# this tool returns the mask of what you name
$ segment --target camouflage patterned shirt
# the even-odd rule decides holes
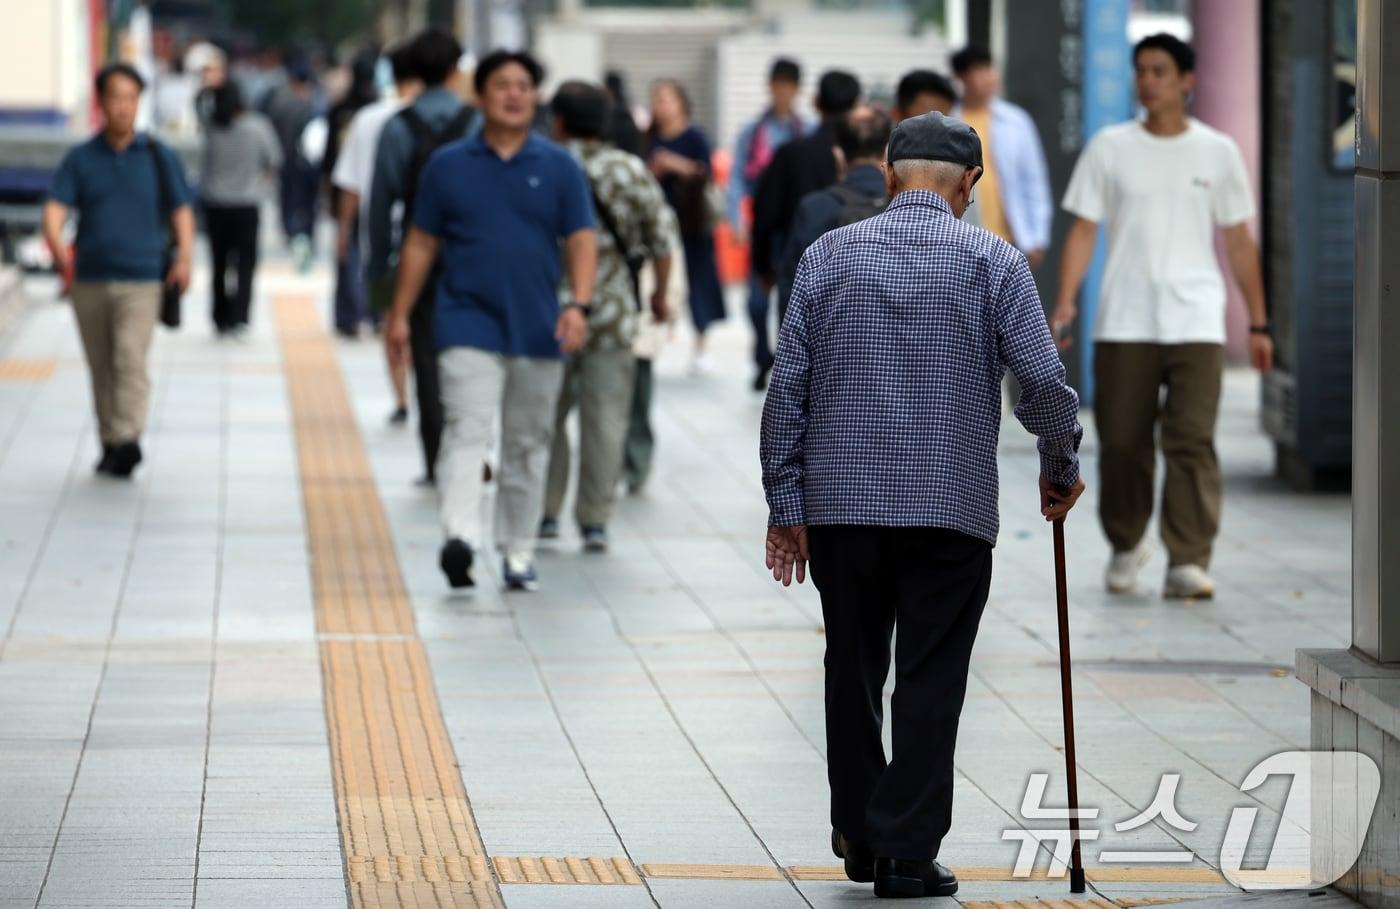
[[[606,207],[629,252],[650,260],[670,255],[677,228],[674,214],[665,200],[662,190],[641,159],[599,141],[569,141],[564,145],[582,166],[598,203]],[[598,271],[585,351],[615,350],[632,347],[639,321],[638,307],[626,259],[600,216],[596,228],[598,247]],[[566,280],[560,292],[566,301],[570,296]]]

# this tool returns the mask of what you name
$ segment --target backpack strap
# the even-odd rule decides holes
[[[397,114],[409,128],[413,136],[415,145],[425,142],[432,142],[435,138],[435,133],[423,117],[412,106],[406,106]]]

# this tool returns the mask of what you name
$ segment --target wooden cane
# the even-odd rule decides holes
[[[1077,786],[1077,766],[1075,754],[1071,666],[1063,519],[1053,521],[1053,527],[1062,699],[1069,816],[1069,822],[1072,839],[1071,866],[1071,893],[1085,893],[1086,883],[1080,847]]]

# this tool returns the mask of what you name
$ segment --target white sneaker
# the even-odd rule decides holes
[[[710,375],[714,373],[715,369],[713,361],[707,353],[701,353],[692,360],[690,371],[692,375],[697,377]]]
[[[1195,565],[1182,565],[1169,568],[1165,581],[1164,596],[1171,599],[1212,599],[1215,591],[1214,583],[1203,568]]]
[[[1106,585],[1109,592],[1117,594],[1126,594],[1134,592],[1138,573],[1150,560],[1152,553],[1150,541],[1144,540],[1131,550],[1114,553],[1109,564],[1106,574]]]

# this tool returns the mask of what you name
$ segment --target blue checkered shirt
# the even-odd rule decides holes
[[[990,233],[956,219],[944,198],[925,190],[898,194],[883,214],[824,235],[803,255],[781,333],[763,417],[760,452],[771,526],[839,524],[949,528],[995,543],[999,527],[997,457],[1004,373],[1009,367],[1023,390],[1014,414],[1038,438],[1042,474],[1062,489],[1078,481],[1078,396],[1069,388],[1025,257]]]

